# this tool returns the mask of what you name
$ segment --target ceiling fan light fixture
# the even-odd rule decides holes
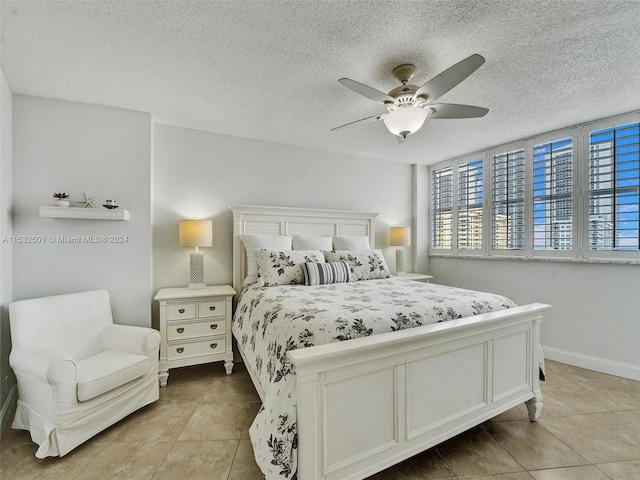
[[[428,115],[427,111],[421,108],[401,108],[391,111],[385,115],[383,122],[388,130],[393,134],[405,138],[419,130],[424,123]]]
[[[402,84],[386,93],[348,78],[342,78],[337,81],[356,93],[376,102],[384,105],[388,113],[372,116],[351,122],[331,129],[333,131],[364,122],[382,120],[389,132],[394,135],[399,143],[403,143],[411,135],[420,129],[427,118],[444,119],[478,118],[487,114],[489,110],[483,107],[457,104],[434,103],[437,99],[445,94],[462,82],[485,62],[485,58],[478,54],[473,54],[432,78],[421,86],[412,85],[408,83],[415,74],[416,68],[413,64],[404,64],[397,67],[393,70],[393,75]]]

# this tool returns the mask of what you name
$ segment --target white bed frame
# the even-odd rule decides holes
[[[473,427],[525,401],[531,421],[537,420],[543,405],[539,382],[540,328],[543,312],[551,307],[543,304],[530,304],[506,310],[405,330],[287,352],[297,371],[298,480],[350,480],[363,479]],[[237,205],[233,205],[234,231],[234,286],[239,292],[246,273],[245,252],[239,234],[357,235],[369,237],[372,248],[375,244],[375,214],[343,211]],[[264,401],[264,393],[248,365],[255,385]]]

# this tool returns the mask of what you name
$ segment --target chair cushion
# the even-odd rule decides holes
[[[148,356],[113,350],[107,350],[98,354],[76,362],[77,372],[77,395],[78,401],[85,401],[109,391],[146,374],[150,368]]]

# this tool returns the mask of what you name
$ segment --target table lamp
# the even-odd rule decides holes
[[[202,252],[199,252],[198,247],[212,247],[212,221],[202,220],[181,220],[179,226],[179,242],[180,246],[191,246],[195,247],[195,251],[190,254],[190,278],[189,289],[206,288],[204,281],[204,260]]]
[[[401,247],[396,250],[396,274],[399,275],[404,274],[404,249],[403,247],[411,245],[411,236],[410,227],[404,227],[399,226],[395,227],[390,227],[389,236],[390,234],[390,245]]]

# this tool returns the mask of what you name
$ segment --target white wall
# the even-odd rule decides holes
[[[414,271],[421,273],[429,272],[429,264],[428,245],[427,241],[429,237],[429,208],[428,167],[424,165],[412,165],[413,213],[413,217],[412,244],[411,249],[414,256]]]
[[[543,321],[541,340],[546,349],[546,357],[584,367],[640,380],[640,276],[640,268],[636,265],[591,264],[512,260],[483,260],[430,257],[430,272],[438,283],[494,292],[507,296],[519,304],[538,302],[552,304],[552,309]]]
[[[395,250],[388,246],[388,226],[397,224],[410,225],[412,218],[412,170],[410,165],[246,139],[163,125],[154,125],[154,206],[153,239],[154,289],[188,285],[190,248],[178,247],[178,223],[180,219],[191,218],[212,219],[214,226],[214,247],[201,249],[205,255],[205,283],[210,284],[227,284],[232,282],[232,214],[228,204],[255,204],[379,212],[376,228],[376,245],[382,248],[390,268],[395,270]],[[411,253],[408,249],[404,263],[411,266]]]
[[[12,92],[0,66],[0,240],[0,258],[0,436],[1,436],[12,412],[15,393],[15,377],[9,366],[8,359],[11,347],[8,311],[8,306],[13,297],[12,280],[12,243],[6,239],[12,236],[11,208],[12,186]]]
[[[13,300],[70,292],[104,288],[110,291],[114,316],[117,323],[147,326],[151,325],[151,115],[106,107],[17,95],[13,97],[14,162],[13,193],[14,235],[45,236],[46,243],[13,245]],[[96,198],[95,206],[101,209],[105,199],[116,199],[121,207],[131,211],[131,222],[43,218],[39,216],[39,205],[52,205],[54,192],[67,192],[72,200],[83,200],[85,191]],[[128,236],[128,242],[120,244],[64,244],[47,238],[61,236],[76,237],[101,235]]]

